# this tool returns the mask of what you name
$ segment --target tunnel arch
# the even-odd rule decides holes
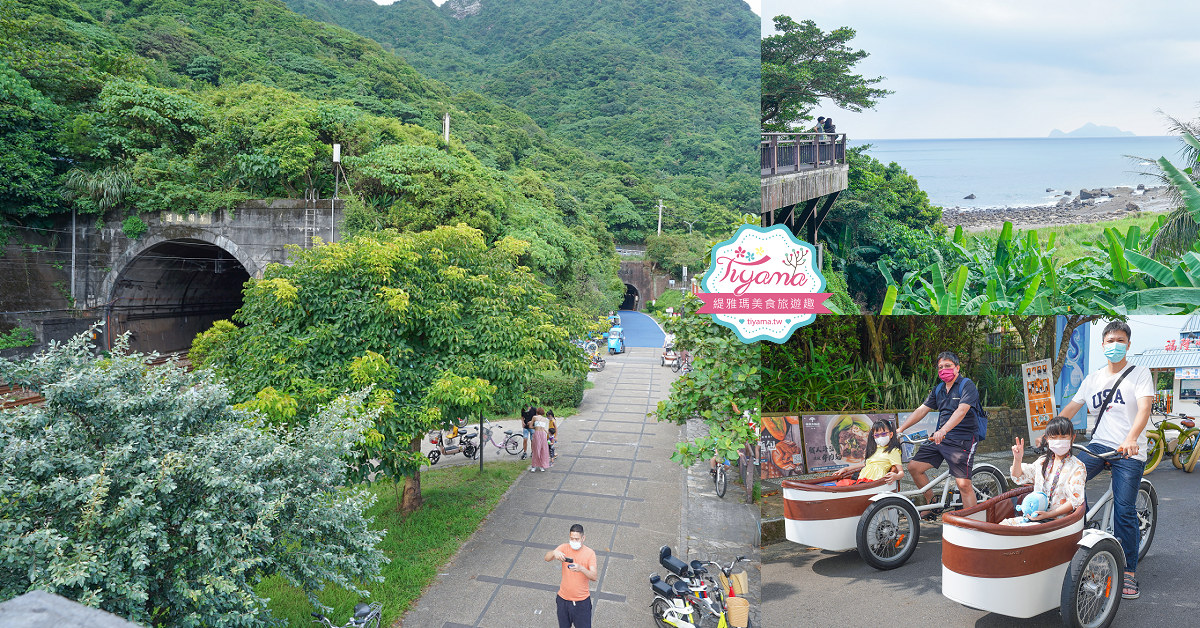
[[[142,352],[157,351],[161,353],[186,350],[195,336],[209,327],[214,321],[230,317],[242,305],[242,286],[253,276],[262,276],[259,268],[232,242],[220,236],[193,231],[186,237],[173,238],[162,236],[148,238],[124,253],[104,280],[106,337],[108,346],[120,334],[131,331],[130,348]]]
[[[624,299],[620,307],[621,310],[628,310],[639,311],[641,308],[641,298],[640,293],[637,287],[629,283],[625,283],[625,294]]]

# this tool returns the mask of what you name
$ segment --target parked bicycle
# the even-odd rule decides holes
[[[716,460],[716,463],[711,471],[711,476],[713,480],[716,494],[719,498],[723,498],[726,492],[728,479],[728,474],[727,470],[731,466],[727,460]]]
[[[589,369],[593,371],[599,372],[603,370],[606,364],[605,360],[600,356],[599,351],[591,356],[590,360]]]
[[[1196,428],[1195,420],[1191,416],[1163,412],[1159,421],[1154,421],[1154,414],[1150,419],[1153,425],[1152,429],[1147,430],[1147,458],[1144,474],[1148,474],[1155,470],[1165,457],[1171,457],[1174,467],[1191,473],[1200,457],[1196,453],[1197,445],[1200,441],[1200,429]],[[1177,423],[1170,419],[1179,419]]]
[[[340,627],[336,626],[329,618],[320,613],[312,612],[313,623],[320,623],[328,628],[380,628],[382,604],[377,602],[369,604],[359,602],[354,608],[353,614],[349,620]]]
[[[480,447],[485,443],[489,443],[498,449],[506,451],[509,455],[516,455],[524,449],[524,436],[523,431],[504,430],[502,425],[496,424],[486,421],[484,427],[483,436]],[[495,438],[496,434],[502,431],[504,438],[498,443]]]
[[[692,357],[689,351],[680,349],[677,353],[677,356],[671,366],[673,372],[686,374],[691,372],[692,368]]]

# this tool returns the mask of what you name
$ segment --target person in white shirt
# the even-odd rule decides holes
[[[1070,403],[1063,408],[1061,415],[1070,417],[1086,406],[1089,425],[1093,426],[1092,439],[1087,448],[1095,453],[1120,452],[1124,456],[1107,461],[1111,465],[1114,500],[1114,531],[1124,550],[1126,562],[1122,591],[1123,599],[1139,598],[1140,591],[1135,577],[1140,539],[1139,522],[1135,508],[1140,482],[1146,462],[1147,437],[1145,431],[1151,411],[1155,392],[1152,374],[1146,367],[1130,365],[1126,359],[1131,333],[1129,326],[1121,321],[1112,321],[1105,327],[1102,337],[1102,349],[1109,363],[1087,376]],[[1086,467],[1089,481],[1103,469],[1106,461],[1082,453],[1079,457]]]

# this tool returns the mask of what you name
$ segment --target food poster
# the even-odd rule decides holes
[[[802,436],[799,427],[800,419],[799,415],[766,415],[762,417],[764,429],[760,431],[760,450],[763,461],[761,465],[761,474],[763,478],[782,478],[805,473]]]
[[[871,428],[874,420],[885,419],[895,424],[896,414],[826,414],[824,415],[806,415],[801,418],[804,446],[804,459],[808,473],[814,473],[837,470],[843,467],[864,462],[867,444],[871,436]]]
[[[937,411],[932,411],[914,425],[908,428],[905,433],[911,437],[916,438],[920,438],[927,437],[936,431],[939,415]],[[905,443],[902,441],[901,447],[902,457],[902,462],[905,464],[910,461],[918,446],[917,444]],[[903,412],[898,414],[897,419],[897,427],[904,424],[912,414],[912,412]]]
[[[1044,432],[1049,421],[1055,416],[1054,387],[1051,360],[1046,359],[1040,361],[1023,364],[1021,367],[1029,431],[1029,439],[1028,443],[1032,444],[1037,442]]]

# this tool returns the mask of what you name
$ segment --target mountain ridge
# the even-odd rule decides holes
[[[1079,128],[1069,132],[1064,132],[1056,128],[1051,131],[1048,137],[1053,138],[1082,137],[1100,138],[1103,137],[1124,137],[1137,136],[1132,132],[1122,130],[1114,126],[1109,126],[1097,125],[1089,121]]]

